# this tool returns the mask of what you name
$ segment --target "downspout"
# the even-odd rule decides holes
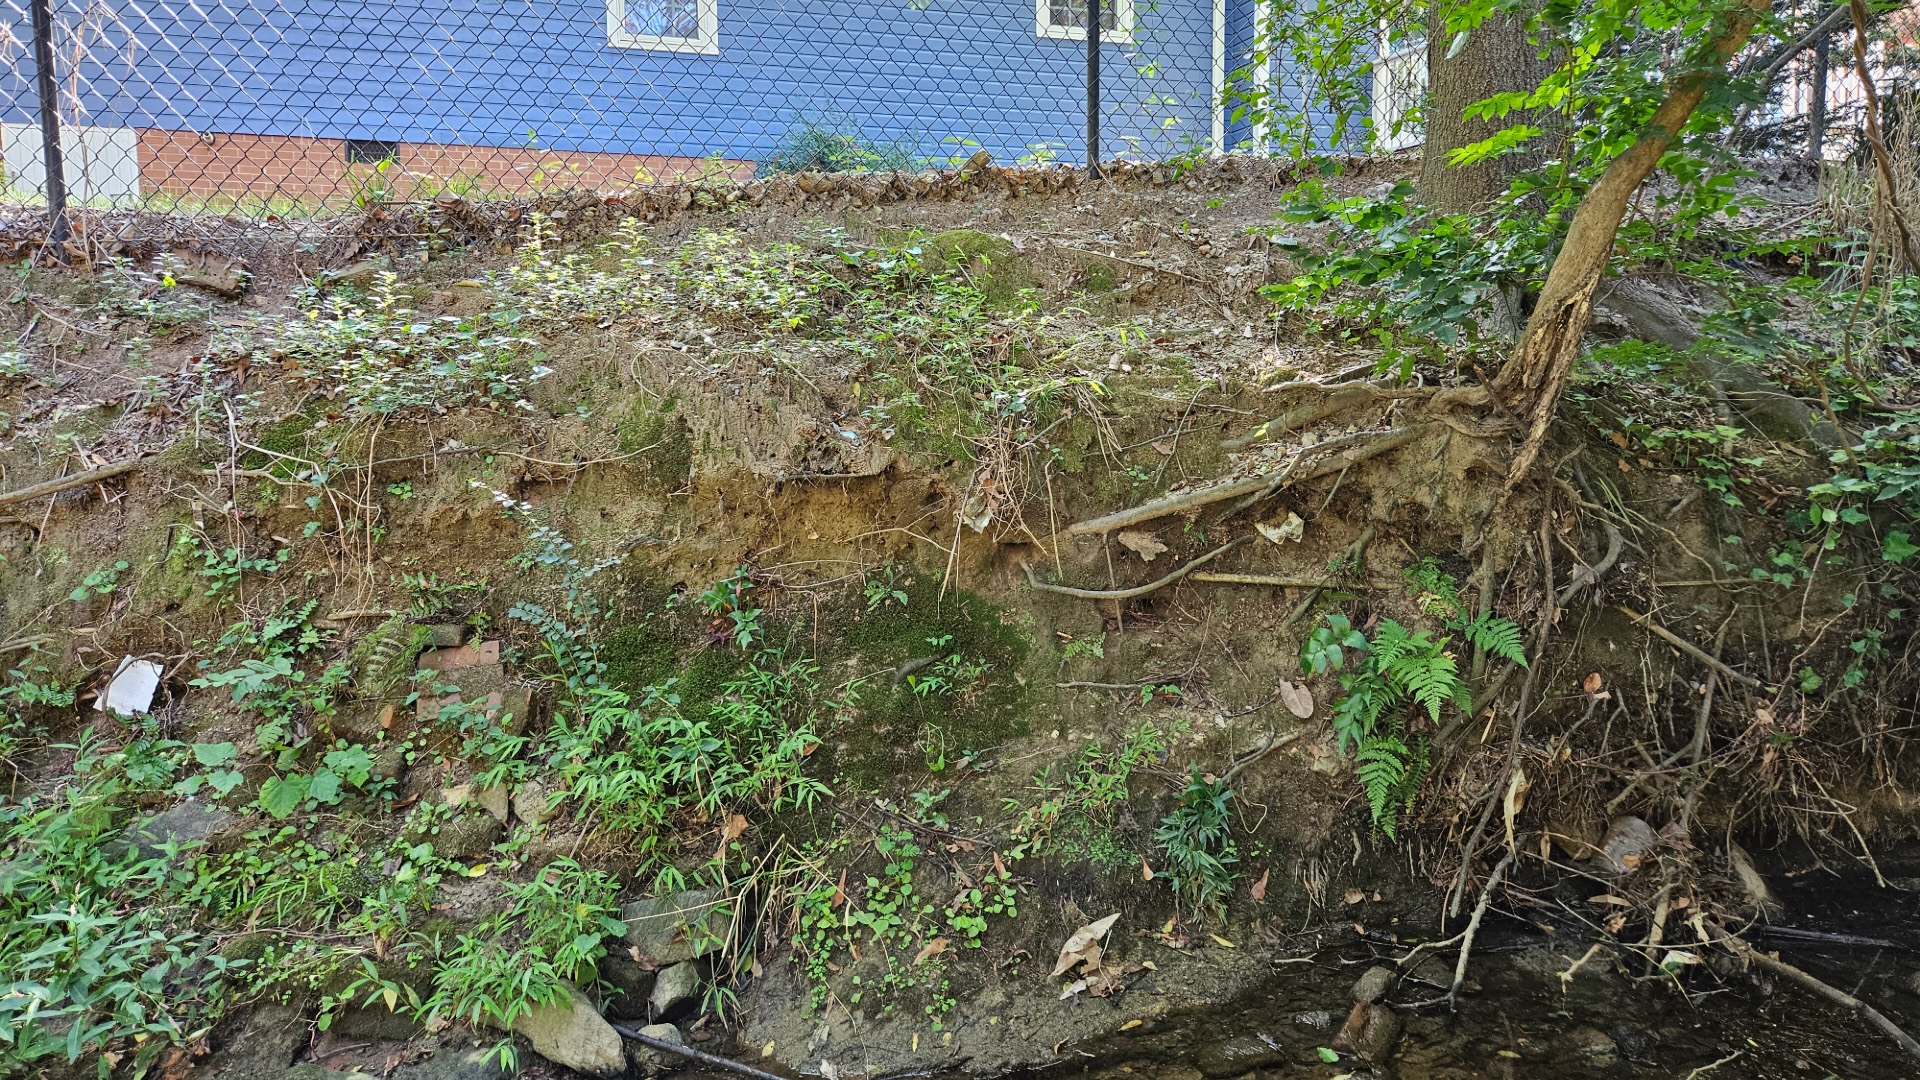
[[[1226,0],[1212,0],[1211,83],[1212,118],[1211,135],[1212,151],[1216,156],[1225,153],[1226,103],[1225,99],[1226,87],[1227,13]]]

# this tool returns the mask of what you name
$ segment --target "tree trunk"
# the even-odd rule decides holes
[[[1483,208],[1504,192],[1513,176],[1538,158],[1538,153],[1517,152],[1485,159],[1471,165],[1450,166],[1446,159],[1453,150],[1481,141],[1514,124],[1540,122],[1531,114],[1514,114],[1495,120],[1466,120],[1462,114],[1469,106],[1496,93],[1533,91],[1555,67],[1528,38],[1526,12],[1497,13],[1472,30],[1459,53],[1448,59],[1454,36],[1445,29],[1449,4],[1437,2],[1431,6],[1428,39],[1428,99],[1425,112],[1425,142],[1419,186],[1419,202],[1441,213],[1465,213]]]
[[[1594,294],[1608,266],[1619,227],[1634,192],[1652,172],[1716,79],[1724,77],[1728,61],[1744,44],[1758,18],[1767,12],[1771,0],[1745,0],[1721,22],[1700,66],[1686,69],[1669,78],[1666,95],[1638,140],[1611,163],[1581,201],[1570,224],[1567,238],[1551,267],[1517,351],[1497,376],[1494,389],[1516,412],[1527,417],[1529,430],[1510,470],[1505,489],[1509,493],[1524,478],[1540,450],[1590,320]]]

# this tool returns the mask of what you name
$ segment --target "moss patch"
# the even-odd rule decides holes
[[[886,604],[876,611],[853,610],[842,639],[844,650],[866,678],[860,683],[855,722],[843,731],[835,765],[846,779],[859,786],[878,790],[896,776],[913,773],[1026,733],[1031,694],[1020,674],[1033,645],[1027,632],[1006,620],[1001,609],[976,594],[959,590],[940,597],[938,575],[919,575],[907,591],[907,604]],[[903,666],[955,655],[965,663],[986,663],[986,671],[970,685],[956,687],[953,692],[918,693],[902,674]],[[930,666],[917,668],[917,675],[933,674]]]
[[[617,427],[619,451],[624,454],[637,454],[635,464],[647,481],[667,490],[675,490],[685,485],[691,477],[694,449],[690,428],[674,401],[670,400],[658,408],[650,408],[638,401]]]
[[[1023,291],[1040,287],[1041,281],[1028,261],[1015,251],[1010,241],[975,230],[959,229],[938,233],[928,239],[927,245],[949,269],[961,273],[983,296],[989,309],[1003,312],[1017,310],[1024,302]]]

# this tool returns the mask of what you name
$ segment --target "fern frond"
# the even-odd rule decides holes
[[[1397,737],[1385,736],[1366,740],[1355,754],[1356,773],[1367,799],[1372,819],[1389,838],[1393,838],[1397,814],[1404,797],[1402,790],[1408,775],[1408,746]]]
[[[1522,667],[1527,666],[1520,628],[1509,620],[1488,614],[1477,616],[1464,626],[1464,634],[1471,644],[1487,653],[1506,659]]]
[[[1416,703],[1426,708],[1432,721],[1437,723],[1443,708],[1449,704],[1456,704],[1468,691],[1460,677],[1453,657],[1437,650],[1437,643],[1435,652],[1418,653],[1402,657],[1387,668],[1385,673],[1388,680],[1401,686]]]

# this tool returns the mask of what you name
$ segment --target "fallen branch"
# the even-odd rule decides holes
[[[1887,1035],[1913,1056],[1920,1059],[1920,1043],[1871,1005],[1822,981],[1801,969],[1769,955],[1760,952],[1738,937],[1722,933],[1723,943],[1743,961],[1783,977],[1852,1012]]]
[[[1162,498],[1105,516],[1071,524],[1066,531],[1069,536],[1105,534],[1142,522],[1201,508],[1214,503],[1261,491],[1286,475],[1301,458],[1332,444],[1323,444],[1302,450],[1286,468]],[[1425,425],[1352,437],[1359,444],[1292,474],[1292,481],[1299,482],[1343,471],[1354,465],[1402,446],[1431,429]]]
[[[691,1047],[646,1035],[617,1023],[609,1022],[609,1026],[620,1036],[656,1050],[678,1055],[706,1066],[762,1080],[785,1080],[775,1074],[758,1069],[740,1062]]]
[[[1334,583],[1323,579],[1295,577],[1279,575],[1204,571],[1193,574],[1194,580],[1211,583],[1294,588],[1324,588]]]
[[[1622,605],[1616,605],[1616,609],[1685,654],[1702,663],[1722,676],[1746,686],[1763,689],[1766,685],[1760,680],[1733,669],[1698,647],[1672,633],[1652,620],[1650,616],[1638,613]]]
[[[1185,271],[1141,260],[1113,254],[1052,239],[1053,246],[1066,250],[1153,272],[1183,279],[1196,285],[1209,286],[1209,282]]]
[[[1451,986],[1445,995],[1412,1004],[1406,1007],[1415,1010],[1443,1003],[1452,1008],[1465,981],[1470,954],[1475,937],[1500,883],[1514,860],[1514,851],[1510,848],[1494,868],[1471,914],[1468,925],[1460,937],[1461,945]]]
[[[1023,566],[1030,586],[1035,589],[1089,600],[1125,600],[1147,595],[1179,580],[1195,569],[1210,562],[1247,539],[1241,536],[1195,559],[1165,576],[1147,584],[1130,588],[1107,590],[1087,589],[1041,582],[1035,576],[1030,565]]]
[[[144,462],[144,457],[137,457],[97,467],[83,472],[33,485],[0,495],[0,506],[9,506],[56,494],[136,471]]]
[[[1584,587],[1598,582],[1616,563],[1624,546],[1624,537],[1618,528],[1610,522],[1603,522],[1609,541],[1607,550],[1601,559],[1591,567],[1578,567],[1573,578],[1558,597],[1557,606],[1564,609],[1570,600]]]
[[[1439,388],[1427,387],[1399,387],[1369,382],[1348,385],[1294,384],[1294,389],[1315,390],[1326,395],[1322,401],[1298,407],[1262,423],[1246,434],[1221,441],[1221,448],[1230,451],[1242,450],[1271,437],[1276,437],[1347,409],[1368,400],[1393,400],[1433,396]]]
[[[1270,733],[1265,743],[1259,748],[1235,763],[1224,775],[1221,782],[1223,787],[1230,787],[1233,781],[1247,769],[1274,750],[1296,741],[1306,734],[1307,729],[1302,728],[1282,737],[1277,737]]]
[[[1344,551],[1337,561],[1342,565],[1350,565],[1357,569],[1361,568],[1366,549],[1375,535],[1375,528],[1367,527]],[[1281,626],[1283,630],[1290,627],[1309,612],[1325,586],[1312,589],[1303,597]]]

